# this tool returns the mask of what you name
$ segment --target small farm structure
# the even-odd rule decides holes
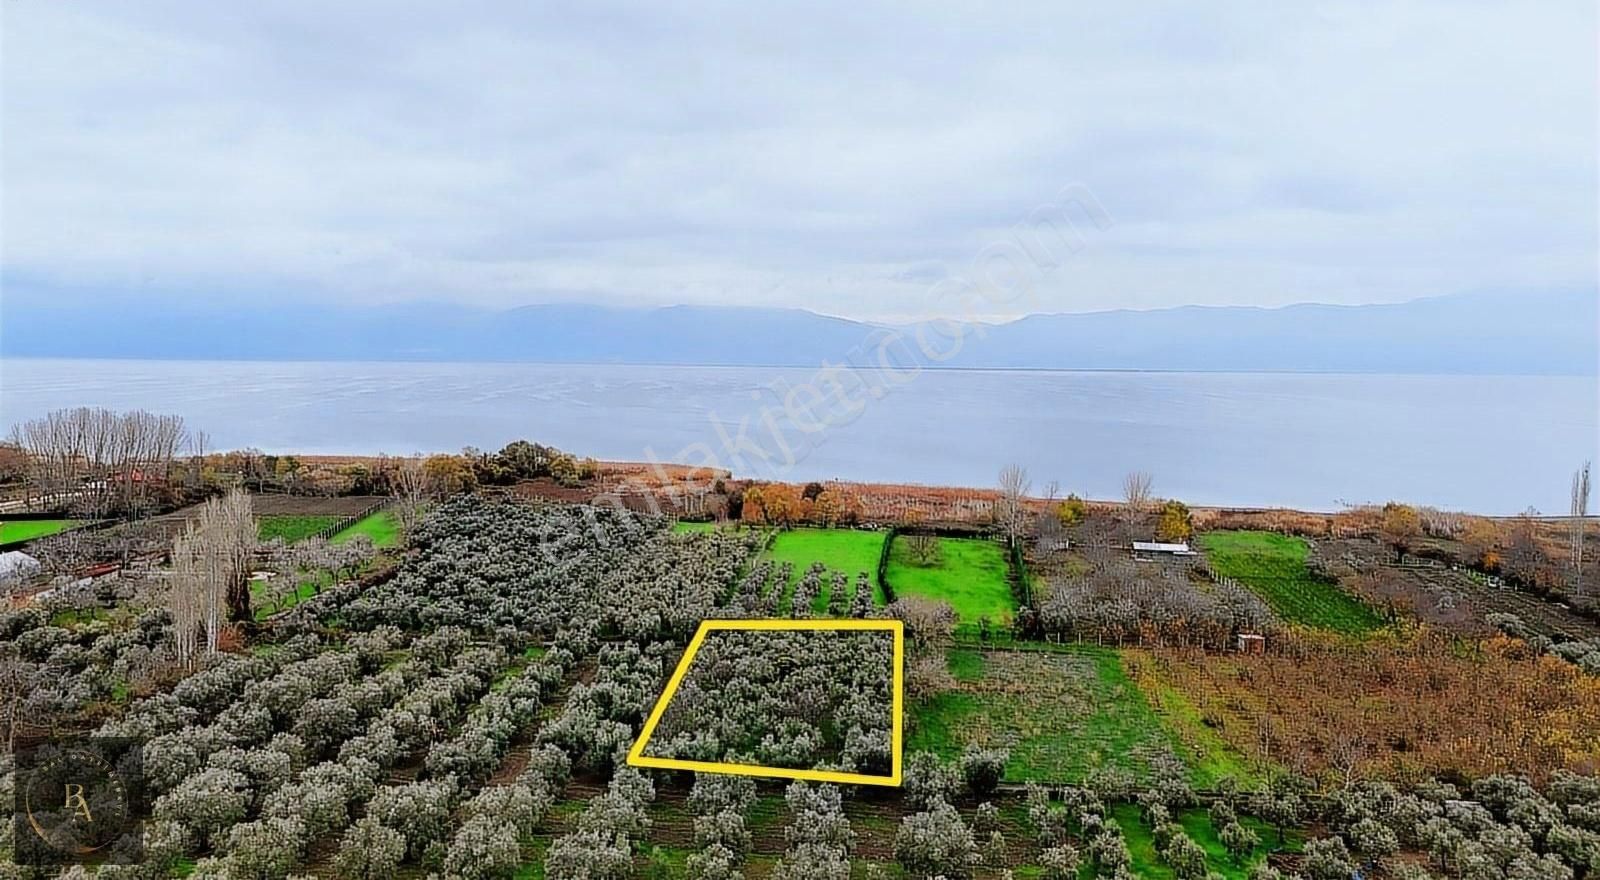
[[[1185,542],[1174,543],[1134,541],[1131,547],[1132,553],[1135,559],[1146,560],[1154,560],[1173,557],[1191,557],[1199,555]]]
[[[0,584],[7,585],[24,581],[32,577],[41,570],[41,563],[36,559],[28,554],[18,551],[0,552]]]

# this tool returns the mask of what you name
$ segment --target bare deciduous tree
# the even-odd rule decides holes
[[[907,535],[908,543],[918,564],[926,566],[932,563],[937,555],[938,545],[936,536],[924,531],[918,531]]]
[[[100,408],[83,407],[54,411],[42,417],[22,422],[12,427],[11,441],[27,455],[31,490],[41,506],[72,506],[96,517],[114,511],[137,511],[148,505],[151,486],[168,478],[175,458],[187,442],[188,432],[182,417],[137,411],[122,413]]]
[[[394,509],[403,533],[409,534],[420,519],[428,491],[428,477],[423,456],[419,453],[399,459],[392,477],[392,494],[394,498]]]
[[[937,538],[925,528],[926,515],[918,510],[907,511],[905,519],[907,530],[904,534],[904,539],[917,563],[925,566],[932,563],[937,553]]]
[[[1142,513],[1148,506],[1152,497],[1153,477],[1147,472],[1135,471],[1127,474],[1123,481],[1123,490],[1125,502],[1133,513]]]
[[[168,593],[179,657],[191,663],[199,653],[198,637],[204,632],[206,653],[216,652],[224,607],[232,620],[250,620],[250,564],[258,536],[249,495],[236,489],[224,497],[207,502],[174,543]]]
[[[1017,546],[1023,535],[1026,524],[1025,499],[1032,486],[1026,470],[1018,465],[1013,464],[1002,468],[999,477],[999,487],[1000,497],[996,507],[997,518],[1010,546]]]

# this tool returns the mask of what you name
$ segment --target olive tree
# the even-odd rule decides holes
[[[690,854],[686,859],[686,869],[689,880],[743,880],[743,874],[738,865],[738,858],[734,852],[723,846],[713,843],[703,849]]]
[[[1043,869],[1042,876],[1048,880],[1073,880],[1077,874],[1080,859],[1078,851],[1072,846],[1063,844],[1043,850],[1040,855],[1040,864]]]
[[[496,821],[493,817],[480,815],[466,821],[456,833],[445,854],[444,865],[447,877],[462,880],[511,880],[521,861],[517,832],[513,825]]]
[[[179,822],[192,830],[203,844],[244,818],[250,803],[250,782],[243,774],[229,770],[209,769],[201,771],[186,779],[170,792],[160,797],[155,804],[153,814],[156,819]]]
[[[993,793],[1004,776],[1005,766],[1009,758],[1009,752],[1003,749],[986,749],[976,746],[969,746],[963,753],[960,760],[960,771],[967,791],[977,798],[986,797]]]
[[[406,852],[406,838],[402,833],[385,826],[372,816],[367,816],[350,826],[343,835],[334,863],[339,875],[350,880],[387,880],[396,874]]]
[[[941,876],[955,880],[969,878],[980,859],[973,833],[953,807],[940,801],[927,810],[903,818],[895,840],[894,849],[896,860],[913,875],[925,877]]]
[[[1349,852],[1343,840],[1337,837],[1328,837],[1309,841],[1304,848],[1305,856],[1304,869],[1308,880],[1349,880],[1355,867],[1351,860]]]

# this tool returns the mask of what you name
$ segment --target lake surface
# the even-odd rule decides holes
[[[1067,493],[1117,498],[1123,473],[1137,469],[1154,474],[1156,493],[1194,503],[1335,509],[1339,504],[1397,500],[1491,513],[1565,512],[1571,471],[1586,458],[1600,460],[1600,387],[1594,377],[1531,377],[1007,371],[856,372],[824,375],[807,369],[605,365],[208,362],[0,360],[0,422],[6,426],[60,407],[88,405],[178,413],[209,434],[214,448],[254,446],[269,452],[360,453],[493,449],[523,437],[602,459],[716,462],[746,476],[988,486],[1008,461],[1026,465],[1037,487],[1054,478]]]

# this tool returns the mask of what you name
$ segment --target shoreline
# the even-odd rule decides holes
[[[692,465],[621,460],[595,460],[603,479],[647,475],[657,476],[659,471],[680,485],[690,486],[697,482],[710,483],[721,480],[743,486],[770,483],[801,487],[813,482],[826,486],[834,485],[879,493],[900,492],[915,495],[961,495],[969,498],[991,500],[998,497],[998,490],[988,487],[933,483],[864,481],[844,479],[805,480],[773,480],[757,477],[744,477],[725,469],[703,476],[709,469]],[[1216,516],[1229,515],[1296,515],[1312,517],[1334,517],[1373,507],[1382,507],[1383,501],[1324,510],[1278,505],[1188,504],[1192,513]],[[356,464],[373,465],[386,457],[391,460],[405,456],[378,454],[353,455],[268,453],[292,456],[303,462],[334,466]],[[1574,518],[1569,514],[1496,514],[1452,509],[1445,512],[1497,521],[1515,521],[1526,518],[1542,522],[1568,522]],[[1118,499],[1081,497],[1087,505],[1114,510],[1126,507],[1126,502]],[[1041,506],[1050,502],[1043,496],[1031,495],[1025,500],[1032,505]],[[640,488],[661,488],[661,480],[655,479],[638,484]],[[1587,522],[1600,521],[1600,512],[1583,518]],[[585,491],[598,487],[586,485],[575,489]],[[436,452],[423,455],[458,454]],[[1411,504],[1403,499],[1393,499],[1400,503]],[[1424,508],[1430,505],[1411,505]]]
[[[0,361],[136,363],[297,365],[516,366],[555,368],[588,367],[816,371],[825,368],[825,363],[807,362],[785,363],[729,363],[669,361],[565,361],[466,359],[312,359],[139,357],[51,355],[5,355]],[[1397,370],[1346,370],[1267,368],[1208,369],[1201,367],[1027,366],[957,366],[929,363],[916,365],[917,372],[988,373],[1206,375],[1262,375],[1360,377],[1396,376],[1477,379],[1488,377],[1557,378],[1600,380],[1600,372],[1544,372]]]

